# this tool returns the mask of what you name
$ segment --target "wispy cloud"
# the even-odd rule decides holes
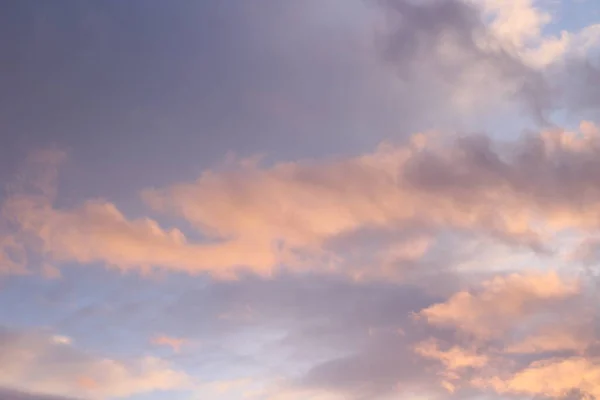
[[[41,331],[18,331],[3,329],[0,338],[0,347],[3,349],[1,359],[4,366],[0,379],[0,386],[25,391],[32,390],[50,395],[63,396],[70,396],[99,399],[108,398],[124,398],[135,394],[186,387],[191,380],[184,372],[174,369],[165,361],[152,357],[148,357],[132,360],[120,360],[94,355],[54,336]]]

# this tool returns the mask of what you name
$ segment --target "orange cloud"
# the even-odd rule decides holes
[[[575,393],[579,394],[582,398],[589,398],[583,396],[590,396],[596,398],[600,397],[600,360],[578,357],[562,359],[552,359],[535,362],[523,370],[506,379],[497,377],[490,379],[487,383],[483,381],[477,382],[481,385],[488,385],[500,393],[511,393],[538,396],[545,396],[551,398],[563,398],[568,395]]]
[[[457,345],[450,346],[446,349],[440,348],[440,341],[433,339],[429,339],[416,344],[413,349],[415,353],[425,358],[438,361],[443,368],[437,373],[441,378],[440,385],[449,392],[454,393],[459,387],[462,374],[467,370],[474,369],[480,369],[488,365],[490,358],[488,355],[480,353],[474,348],[464,348]]]
[[[592,346],[599,341],[594,337],[594,333],[591,324],[584,319],[571,323],[572,315],[563,317],[560,324],[556,321],[552,321],[538,330],[533,332],[524,338],[514,343],[509,343],[504,351],[508,353],[515,353],[528,354],[550,352],[573,352],[579,354],[583,354]]]
[[[231,241],[224,244],[188,244],[183,234],[176,228],[169,230],[162,229],[156,222],[150,219],[128,220],[113,204],[101,201],[89,201],[80,208],[66,211],[54,209],[47,203],[37,203],[27,198],[10,199],[4,206],[11,214],[11,218],[20,224],[22,232],[41,240],[41,245],[36,249],[42,254],[57,262],[67,262],[74,261],[82,264],[100,262],[120,269],[137,268],[150,270],[155,266],[189,273],[212,272],[216,275],[225,276],[240,267],[249,268],[261,273],[268,273],[276,261],[276,251],[267,246],[261,246],[250,240]]]
[[[445,365],[451,371],[472,367],[484,367],[488,362],[488,357],[485,355],[478,354],[473,350],[462,348],[457,346],[453,346],[446,350],[440,349],[439,342],[435,340],[432,339],[419,343],[415,346],[414,351],[418,354],[424,357],[438,360]]]
[[[405,146],[382,145],[373,153],[357,157],[320,162],[310,161],[277,164],[267,169],[249,162],[203,173],[197,181],[144,192],[144,198],[154,209],[184,217],[205,234],[218,238],[238,239],[250,237],[269,242],[276,241],[290,249],[319,249],[330,238],[362,228],[389,228],[417,224],[431,228],[449,228],[475,231],[515,243],[538,246],[550,235],[567,228],[591,228],[597,219],[600,192],[593,177],[581,170],[581,175],[568,177],[555,167],[557,162],[566,163],[573,170],[580,170],[580,159],[595,160],[599,154],[600,135],[594,124],[583,122],[579,132],[553,131],[542,132],[536,137],[510,143],[510,151],[502,150],[502,145],[481,137],[468,137],[447,143],[425,139],[419,134]],[[581,203],[584,192],[586,201]]]
[[[479,389],[490,389],[501,394],[540,396],[551,398],[565,398],[574,394],[582,396],[598,396],[600,365],[597,358],[597,317],[594,309],[590,307],[590,300],[595,300],[579,280],[560,277],[556,272],[498,276],[483,283],[478,290],[462,291],[450,297],[447,301],[430,306],[418,313],[418,317],[434,327],[455,329],[459,335],[450,336],[450,344],[441,349],[440,341],[432,338],[417,344],[414,349],[420,356],[438,361],[440,366],[439,374],[442,385],[452,392],[459,386],[469,385]]]
[[[144,191],[143,197],[154,210],[185,218],[197,228],[205,239],[192,242],[177,228],[163,228],[152,218],[129,219],[113,204],[104,200],[90,200],[73,209],[59,209],[54,206],[56,170],[63,157],[60,153],[34,157],[31,177],[16,185],[2,207],[2,216],[17,232],[2,235],[0,257],[6,260],[4,270],[17,271],[28,262],[14,255],[24,246],[47,257],[51,265],[62,262],[92,263],[99,262],[116,268],[150,270],[158,268],[189,273],[208,273],[214,276],[231,278],[244,271],[269,276],[281,269],[327,271],[362,276],[366,273],[386,277],[386,266],[364,268],[366,272],[341,270],[340,255],[327,247],[333,240],[363,230],[417,230],[420,235],[378,250],[380,264],[393,265],[396,260],[406,263],[423,258],[438,230],[473,234],[539,250],[556,234],[568,229],[594,230],[600,217],[600,190],[588,167],[582,168],[581,159],[593,163],[600,159],[599,134],[593,125],[585,123],[577,134],[559,131],[541,133],[538,137],[511,143],[512,150],[504,154],[501,146],[480,137],[468,137],[449,142],[425,140],[419,134],[405,146],[382,145],[371,154],[334,160],[281,163],[265,168],[253,162],[243,162],[203,173],[197,181]],[[559,160],[572,174],[556,168]],[[34,191],[27,183],[34,182]]]
[[[171,348],[174,352],[179,353],[182,347],[187,341],[184,339],[170,337],[162,335],[152,338],[151,343],[161,346],[166,346]]]
[[[90,391],[95,389],[98,388],[98,383],[93,379],[89,377],[84,376],[79,378],[78,378],[77,382],[78,384],[83,390]]]
[[[484,283],[480,291],[473,293],[465,291],[455,294],[447,302],[436,304],[421,311],[418,316],[424,319],[430,324],[443,327],[452,327],[461,332],[485,339],[502,335],[509,329],[524,318],[549,305],[556,300],[562,300],[579,292],[579,284],[575,281],[565,281],[553,272],[545,274],[540,273],[525,275],[513,274],[505,277],[500,276]]]

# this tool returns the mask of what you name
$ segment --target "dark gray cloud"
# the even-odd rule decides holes
[[[600,179],[595,172],[600,165],[598,159],[600,147],[594,125],[588,125],[581,128],[586,132],[579,136],[559,129],[551,130],[541,134],[527,134],[515,141],[508,142],[496,141],[486,136],[465,136],[454,141],[448,150],[440,153],[426,151],[415,155],[407,165],[405,177],[416,188],[434,193],[449,194],[463,202],[478,202],[491,190],[507,190],[529,202],[545,207],[566,207],[575,212],[596,203],[600,198],[599,186]]]
[[[78,170],[69,170],[63,179],[65,195],[76,196],[130,192],[132,181],[141,187],[166,183],[175,175],[189,178],[202,166],[216,162],[229,150],[244,154],[259,152],[283,158],[347,152],[413,131],[442,125],[452,126],[462,119],[450,103],[466,65],[490,64],[496,78],[534,90],[536,100],[541,89],[537,77],[505,53],[484,53],[475,47],[473,36],[484,30],[474,9],[458,1],[415,2],[403,1],[332,1],[327,6],[316,0],[302,2],[261,0],[251,6],[240,0],[165,3],[154,0],[76,2],[65,0],[49,3],[30,0],[2,6],[2,54],[0,120],[3,126],[3,174],[11,173],[14,162],[31,148],[54,144],[68,149]],[[449,35],[454,35],[464,56],[449,63],[434,53],[434,46]],[[376,33],[379,18],[386,13],[390,22],[384,30]]]
[[[573,57],[567,60],[563,73],[565,75],[557,77],[557,81],[561,86],[561,90],[564,94],[565,105],[569,112],[576,117],[580,116],[590,118],[597,121],[599,116],[600,96],[600,69],[599,65],[600,57]]]
[[[348,16],[337,17],[339,3],[332,3],[333,9],[323,8],[319,2],[278,2],[263,0],[250,6],[239,0],[194,2],[178,1],[167,5],[159,1],[95,1],[83,3],[65,0],[50,4],[31,0],[5,6],[2,16],[2,123],[6,127],[3,160],[13,160],[31,148],[54,144],[70,149],[75,160],[83,161],[86,176],[97,176],[95,190],[116,188],[98,173],[102,169],[108,170],[115,164],[122,169],[124,181],[147,180],[149,170],[155,181],[170,178],[175,171],[182,173],[220,158],[228,151],[310,154],[341,149],[338,138],[345,137],[350,144],[367,129],[382,136],[398,130],[398,97],[391,97],[382,78],[377,76],[377,56],[368,45],[367,28],[363,28],[362,6],[359,1],[345,7]]]
[[[529,67],[519,58],[510,52],[495,38],[491,35],[481,16],[481,11],[472,4],[459,0],[415,2],[408,0],[381,0],[380,3],[389,10],[390,32],[383,42],[386,56],[398,69],[404,79],[411,80],[420,79],[426,76],[430,79],[438,79],[442,85],[437,85],[432,89],[439,94],[445,89],[452,91],[461,88],[455,84],[471,72],[476,65],[488,70],[490,80],[478,83],[489,86],[485,88],[479,87],[476,96],[483,100],[485,91],[494,90],[493,79],[501,81],[503,85],[513,87],[511,92],[505,94],[508,98],[512,97],[522,104],[526,113],[534,117],[538,123],[547,123],[548,112],[554,108],[553,100],[555,95],[540,72]],[[448,46],[453,46],[453,57],[445,57],[439,52],[445,50],[450,51]],[[490,48],[482,48],[481,39],[491,42]],[[446,103],[450,98],[443,98]]]
[[[428,363],[413,353],[410,345],[390,335],[389,338],[376,338],[376,343],[356,354],[328,361],[312,368],[299,384],[310,387],[328,390],[337,393],[342,393],[349,399],[363,400],[377,398],[397,392],[407,394],[411,392],[427,389],[430,393],[437,392],[436,388],[429,385],[433,377],[427,373]]]

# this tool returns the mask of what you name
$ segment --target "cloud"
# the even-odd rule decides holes
[[[591,348],[599,343],[596,334],[593,320],[590,320],[589,316],[576,314],[576,317],[570,316],[564,316],[560,324],[554,320],[535,328],[524,337],[512,344],[508,344],[504,350],[508,353],[526,354],[539,353],[551,353],[564,352],[578,354],[584,354]]]
[[[40,394],[36,394],[24,392],[17,391],[8,389],[0,388],[0,399],[5,400],[76,400],[73,398],[59,397],[55,396],[51,396]]]
[[[486,112],[491,109],[498,109],[517,99],[536,120],[543,120],[545,113],[553,105],[548,101],[551,95],[550,89],[541,73],[528,65],[518,52],[513,50],[513,40],[523,36],[528,28],[524,26],[511,37],[507,35],[505,12],[511,7],[502,6],[492,7],[493,2],[484,2],[488,11],[495,10],[493,21],[490,27],[484,23],[486,9],[478,2],[453,0],[447,1],[414,2],[399,0],[380,1],[386,7],[390,27],[386,50],[387,56],[396,62],[404,77],[418,82],[422,76],[427,83],[423,87],[430,87],[450,105],[454,112],[468,115],[472,112]],[[524,4],[521,8],[512,10],[511,22],[528,12],[538,15]]]
[[[535,71],[536,79],[543,80],[542,89],[532,93],[533,104],[537,104],[538,110],[562,110],[577,118],[583,115],[597,114],[598,97],[592,88],[597,80],[597,56],[600,45],[600,24],[587,25],[576,31],[565,31],[555,34],[545,32],[547,26],[556,21],[556,16],[552,9],[557,3],[550,1],[518,0],[509,2],[498,0],[472,0],[471,3],[481,10],[483,18],[491,20],[488,25],[491,35],[499,41],[501,46],[527,67]],[[539,95],[546,96],[544,101]]]
[[[80,5],[67,15],[60,8],[36,7],[28,2],[7,11],[4,22],[8,33],[15,37],[15,45],[6,49],[16,68],[2,76],[8,92],[17,100],[13,102],[14,112],[6,118],[16,137],[27,133],[27,143],[56,143],[77,148],[76,156],[86,161],[85,172],[94,176],[96,184],[125,191],[128,185],[114,182],[98,170],[119,171],[130,182],[138,178],[146,184],[153,183],[148,174],[163,183],[200,160],[213,160],[229,149],[245,154],[260,151],[298,156],[354,150],[385,138],[402,136],[407,132],[479,118],[480,112],[489,114],[490,86],[499,94],[510,93],[523,78],[508,74],[476,55],[468,42],[455,43],[459,60],[440,54],[448,37],[446,30],[467,32],[476,24],[477,32],[486,34],[475,8],[458,1],[435,2],[335,0],[326,7],[316,0],[285,4],[262,1],[254,8],[238,0],[228,8],[213,0],[199,4],[147,5],[139,0],[130,5]],[[421,37],[429,39],[416,53],[397,53],[392,60],[384,58],[389,45],[401,39],[379,23],[387,17],[392,28],[401,25],[402,13],[412,13],[430,24],[413,25],[418,43]],[[450,62],[453,73],[443,77],[435,75],[436,67]],[[119,147],[108,163],[99,149]],[[53,82],[47,91],[32,83],[36,78]],[[37,119],[19,120],[27,105]],[[14,30],[6,23],[12,18],[19,18],[21,30]],[[398,79],[398,70],[413,69],[408,79]],[[133,160],[130,154],[141,146],[154,156],[137,151]],[[85,142],[78,139],[82,131],[91,132]],[[498,84],[484,79],[486,73],[497,78]],[[11,139],[11,149],[25,146]],[[466,9],[470,18],[455,18]],[[174,140],[166,140],[163,132],[169,132]],[[81,117],[65,122],[74,114]],[[443,7],[433,3],[453,3]],[[28,49],[25,55],[17,49]],[[150,33],[145,27],[155,26]]]
[[[79,34],[61,45],[69,24],[44,32],[39,45],[78,60],[65,66],[31,55],[64,90],[58,101],[21,101],[41,116],[36,104],[44,104],[52,120],[78,120],[94,149],[72,154],[86,160],[57,181],[66,154],[52,149],[33,153],[6,192],[0,222],[0,273],[20,276],[3,279],[2,299],[21,300],[30,317],[66,328],[63,333],[5,331],[0,337],[0,383],[12,397],[28,396],[20,391],[99,398],[143,396],[155,391],[183,389],[200,397],[290,400],[452,399],[597,396],[599,342],[594,277],[575,279],[583,266],[591,271],[598,256],[600,132],[594,123],[584,121],[573,132],[553,126],[514,137],[507,125],[517,102],[546,127],[557,107],[576,113],[597,106],[597,68],[589,59],[598,39],[595,27],[548,37],[551,13],[532,1],[459,0],[341,0],[280,3],[258,0],[258,4],[225,6],[218,0],[170,7],[139,3],[94,7],[86,24],[79,20],[82,7],[64,15],[95,39]],[[78,346],[99,327],[112,333],[100,344],[110,350],[100,357]],[[107,181],[137,193],[140,184],[143,204],[133,208]],[[153,356],[117,357],[126,348],[169,354],[169,362]],[[496,118],[493,135],[471,134],[475,126]],[[206,167],[230,148],[243,155]],[[195,179],[177,174],[191,169],[185,158],[203,171]],[[90,175],[91,158],[111,167]],[[440,127],[446,129],[406,136],[415,127]],[[42,9],[40,19],[54,26],[54,11]],[[93,65],[89,73],[76,74],[71,65]],[[71,51],[76,46],[90,51],[87,58]],[[139,164],[140,154],[151,154],[152,162]],[[123,133],[118,140],[95,131]],[[367,153],[381,138],[393,138]],[[268,156],[243,158],[256,150]],[[85,104],[102,112],[85,113]],[[15,312],[4,317],[21,321]],[[22,295],[34,287],[36,296]],[[565,370],[580,372],[573,379]]]
[[[129,220],[111,203],[100,201],[88,201],[80,208],[67,211],[55,210],[43,204],[37,205],[26,200],[9,204],[13,216],[18,216],[19,222],[26,232],[39,236],[43,243],[41,253],[58,262],[76,262],[84,264],[96,262],[103,262],[111,266],[124,269],[135,268],[150,271],[156,266],[178,271],[193,273],[212,271],[218,276],[221,269],[224,275],[230,270],[242,265],[254,269],[258,272],[274,264],[274,255],[269,252],[270,248],[262,249],[254,248],[252,241],[232,243],[227,243],[227,246],[206,244],[187,244],[184,235],[177,229],[163,230],[152,219]]]
[[[142,333],[168,327],[170,336],[191,338],[203,344],[175,355],[173,361],[190,368],[189,374],[206,383],[213,381],[251,379],[252,384],[231,387],[232,393],[220,395],[225,399],[242,397],[237,393],[263,389],[270,395],[287,395],[293,399],[311,396],[351,399],[372,394],[370,398],[397,393],[400,382],[404,387],[402,393],[427,389],[428,374],[425,368],[430,362],[421,362],[412,350],[412,344],[425,338],[419,331],[422,327],[412,322],[411,313],[430,305],[439,299],[414,286],[380,282],[356,282],[350,279],[316,274],[288,274],[266,279],[254,276],[234,281],[214,281],[206,285],[195,282],[187,285],[178,280],[159,288],[140,277],[136,278],[138,285],[127,285],[119,295],[112,293],[107,305],[113,312],[84,318],[90,322],[118,327],[123,341],[135,341]],[[128,290],[139,285],[148,287],[150,292],[139,307],[153,312],[131,312],[131,302],[140,296]],[[222,315],[247,308],[253,309],[252,318],[222,319]],[[159,293],[169,293],[169,302],[156,296],[157,289]],[[255,399],[270,398],[260,392]],[[450,286],[448,279],[440,279]]]
[[[6,265],[10,271],[28,261],[18,254],[39,254],[52,265],[73,262],[83,264],[100,263],[126,270],[152,271],[156,268],[189,273],[208,273],[218,277],[234,277],[243,271],[269,276],[280,271],[317,271],[367,277],[398,277],[410,267],[419,269],[441,244],[441,231],[467,238],[471,237],[538,252],[548,252],[558,234],[568,229],[583,233],[597,229],[597,207],[600,197],[592,167],[597,164],[600,135],[594,124],[583,122],[579,132],[549,130],[508,142],[498,142],[482,136],[466,136],[439,142],[418,134],[406,145],[382,144],[376,151],[355,157],[278,163],[267,166],[243,160],[204,172],[196,181],[143,191],[143,197],[153,210],[184,219],[197,229],[201,237],[193,242],[177,227],[163,228],[151,217],[129,219],[110,201],[93,198],[74,208],[57,208],[53,203],[56,163],[50,159],[42,191],[15,189],[2,206],[6,229],[3,252],[5,259],[14,247],[20,249]],[[347,251],[354,235],[361,238],[378,237],[369,257],[361,265],[349,263]]]
[[[133,275],[101,302],[103,308],[110,311],[76,316],[68,326],[74,327],[118,326],[119,337],[125,344],[168,326],[168,336],[190,338],[203,344],[173,356],[172,361],[202,382],[252,380],[246,384],[227,386],[229,391],[219,392],[214,398],[239,398],[242,392],[260,399],[268,395],[324,396],[352,399],[385,399],[400,395],[444,399],[470,399],[483,392],[495,392],[490,383],[498,379],[503,383],[527,368],[532,362],[555,358],[586,358],[592,361],[597,348],[597,320],[594,313],[594,294],[584,285],[568,279],[569,271],[565,271],[567,277],[554,282],[551,274],[523,275],[520,280],[508,275],[490,276],[468,291],[475,299],[484,291],[498,292],[496,303],[489,305],[493,315],[497,303],[517,303],[529,294],[533,298],[523,302],[528,313],[516,314],[513,324],[504,325],[505,317],[497,318],[507,329],[501,334],[475,341],[468,337],[411,316],[448,302],[479,278],[460,273],[456,282],[446,276],[431,276],[443,283],[415,286],[396,282],[356,281],[347,278],[314,274],[281,274],[268,279],[252,276],[233,281],[191,280],[185,277],[156,281]],[[219,318],[223,315],[251,309],[253,318]],[[494,318],[484,318],[480,321],[492,331],[497,326]],[[211,390],[224,389],[223,384],[208,385]],[[572,295],[560,296],[573,288],[578,288]],[[528,348],[527,343],[535,343],[537,347]]]
[[[423,357],[436,359],[443,363],[450,371],[470,367],[484,367],[488,362],[488,358],[484,355],[479,355],[471,351],[457,347],[453,347],[449,349],[445,350],[440,349],[437,341],[433,340],[429,340],[417,344],[415,348],[415,352]]]
[[[518,275],[498,276],[481,284],[481,289],[456,293],[445,302],[428,307],[418,313],[429,325],[444,329],[451,328],[460,335],[445,335],[441,341],[431,338],[415,346],[415,352],[423,357],[438,360],[440,385],[451,391],[472,389],[496,392],[500,395],[527,395],[561,399],[573,395],[597,397],[596,377],[598,366],[597,353],[599,341],[597,329],[599,320],[593,304],[595,295],[590,288],[585,288],[570,278],[559,278],[554,272],[543,275]]]
[[[526,48],[532,45],[537,45],[542,35],[542,28],[550,22],[552,17],[547,11],[542,10],[534,5],[534,1],[530,0],[517,0],[509,3],[501,0],[482,0],[474,2],[481,6],[486,14],[491,14],[494,18],[491,24],[491,29],[496,35],[509,43],[514,47],[519,48]]]
[[[153,357],[146,357],[135,360],[123,361],[115,359],[95,356],[64,341],[57,341],[56,336],[50,335],[43,331],[18,331],[3,329],[0,333],[0,360],[4,367],[0,376],[0,387],[10,388],[15,390],[30,391],[56,396],[81,396],[94,399],[115,398],[122,398],[137,394],[155,391],[179,389],[189,384],[189,377],[184,373],[174,369],[166,362]]]
[[[552,398],[561,398],[575,392],[580,394],[583,398],[596,398],[600,396],[600,387],[598,383],[600,378],[600,365],[599,360],[579,358],[554,359],[535,362],[528,367],[505,380],[495,380],[490,383],[499,392],[541,396]],[[591,397],[583,397],[586,395]]]
[[[591,229],[596,201],[594,176],[587,172],[596,156],[597,130],[591,123],[582,123],[580,134],[561,131],[548,131],[510,143],[498,143],[484,137],[469,136],[452,141],[449,145],[418,144],[417,137],[411,146],[382,146],[376,152],[359,157],[323,162],[282,163],[269,167],[241,164],[230,169],[207,171],[195,182],[147,191],[145,197],[154,209],[185,218],[205,234],[218,239],[238,240],[248,237],[267,243],[276,241],[289,250],[322,250],[333,238],[365,229],[411,229],[416,227],[427,232],[438,229],[483,233],[509,243],[526,245],[542,250],[554,234],[568,228]]]
[[[339,395],[317,390],[307,390],[295,388],[289,388],[281,384],[271,382],[266,384],[258,380],[249,378],[230,381],[218,381],[202,384],[198,391],[201,395],[192,398],[200,400],[207,397],[219,399],[224,398],[230,399],[241,398],[249,400],[341,400],[344,398]]]
[[[0,257],[3,273],[25,273],[37,255],[47,260],[46,274],[56,275],[55,264],[77,263],[81,264],[100,263],[124,270],[134,269],[146,271],[161,269],[231,278],[248,271],[269,277],[282,270],[340,272],[361,278],[406,276],[409,270],[440,267],[431,256],[440,244],[439,230],[450,230],[452,234],[483,238],[547,252],[553,235],[566,228],[586,229],[594,219],[595,181],[589,171],[596,157],[597,129],[590,123],[583,123],[579,133],[550,131],[508,144],[494,142],[484,137],[468,136],[440,146],[417,136],[407,145],[381,145],[376,151],[361,156],[265,164],[244,160],[204,171],[197,180],[144,191],[144,198],[153,210],[185,219],[199,230],[199,241],[184,233],[185,227],[164,227],[153,217],[130,218],[114,203],[104,199],[90,199],[73,208],[56,207],[56,167],[65,157],[61,151],[38,152],[2,206],[4,219],[0,239]],[[523,61],[521,51],[538,48],[545,39],[540,32],[550,17],[526,0],[511,5],[492,0],[474,2],[444,1],[417,3],[409,1],[381,1],[368,12],[367,26],[385,16],[378,40],[394,72],[401,70],[406,82],[428,81],[430,76],[441,81],[432,83],[433,93],[445,93],[467,111],[491,99],[531,89],[538,95],[545,90],[538,70]],[[358,263],[349,260],[347,243],[368,230],[378,235],[387,230],[387,241]],[[578,41],[578,47],[589,48],[594,41],[591,27]],[[287,18],[290,8],[269,11]],[[498,81],[498,88],[493,89],[481,83]],[[311,4],[304,12],[314,17]],[[489,25],[481,18],[492,16]],[[496,89],[504,94],[490,95]]]
[[[160,346],[166,346],[171,348],[174,352],[179,353],[182,347],[187,341],[184,339],[179,338],[175,338],[163,335],[159,335],[152,338],[151,343]]]
[[[453,346],[448,349],[440,349],[440,343],[432,338],[415,345],[414,349],[415,353],[425,358],[439,361],[444,367],[444,372],[441,374],[444,380],[440,383],[448,392],[453,393],[456,389],[452,381],[460,376],[459,373],[466,369],[475,368],[481,368],[486,366],[489,361],[489,357],[484,354],[478,354],[476,350],[462,348],[458,346]]]
[[[513,378],[545,362],[565,360],[585,360],[591,366],[595,365],[598,347],[597,320],[594,303],[595,294],[571,278],[548,273],[518,275],[500,275],[483,280],[478,288],[468,291],[478,307],[467,306],[459,309],[462,318],[453,320],[458,331],[471,327],[470,318],[477,320],[483,331],[494,333],[475,340],[423,319],[415,321],[410,314],[425,314],[440,305],[454,302],[459,294],[452,295],[444,302],[413,287],[377,282],[330,281],[317,276],[297,278],[224,282],[212,287],[210,294],[200,290],[194,295],[185,295],[167,313],[218,315],[218,310],[211,313],[206,308],[208,304],[246,304],[256,310],[256,320],[228,326],[221,325],[225,330],[215,334],[222,341],[232,333],[262,329],[276,334],[265,333],[267,344],[255,350],[256,363],[273,365],[269,354],[281,354],[285,361],[274,370],[282,373],[281,382],[286,391],[305,393],[325,393],[350,399],[384,399],[405,396],[446,399],[476,398],[484,394],[494,398],[511,395],[543,395],[542,391],[509,389]],[[564,393],[587,390],[585,384],[575,379],[571,386],[563,384]],[[197,329],[198,324],[185,324],[188,329]]]
[[[527,276],[515,274],[504,277],[498,277],[483,284],[482,290],[478,293],[472,294],[466,291],[457,293],[444,303],[433,305],[417,314],[430,324],[442,327],[450,327],[467,334],[486,339],[496,336],[502,336],[525,318],[551,305],[556,301],[560,301],[577,294],[579,289],[576,282],[565,282],[554,273],[543,275],[531,275]]]

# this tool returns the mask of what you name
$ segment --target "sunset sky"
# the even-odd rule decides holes
[[[0,400],[600,400],[600,0],[0,0]]]

